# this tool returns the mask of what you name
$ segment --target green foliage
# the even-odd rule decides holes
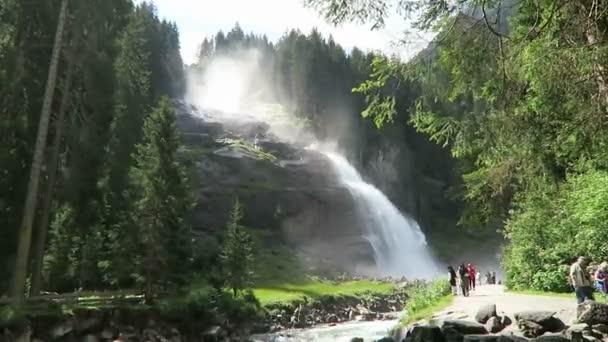
[[[223,319],[227,319],[232,324],[239,326],[258,321],[264,317],[265,312],[260,303],[250,291],[244,291],[235,296],[223,291],[219,291],[207,286],[201,286],[191,290],[183,295],[163,300],[158,304],[159,311],[163,317],[177,322],[183,324],[189,324],[193,327],[201,328],[215,324],[221,324]]]
[[[227,285],[232,289],[235,297],[239,291],[251,285],[253,280],[254,247],[251,235],[238,224],[243,215],[243,210],[238,199],[237,199],[231,212],[230,216],[230,220],[226,228],[226,234],[224,240],[220,257]]]
[[[187,274],[192,255],[191,236],[189,228],[182,220],[192,205],[183,168],[177,161],[178,139],[175,127],[175,113],[168,99],[162,98],[155,110],[144,121],[142,144],[137,145],[137,152],[134,156],[135,164],[131,171],[131,177],[133,196],[133,229],[130,233],[138,237],[139,244],[133,253],[137,277],[145,282],[149,288],[150,284],[166,281],[180,282],[183,275]]]
[[[567,284],[568,266],[577,255],[587,255],[597,262],[604,261],[608,252],[605,245],[597,242],[608,238],[606,224],[608,217],[608,192],[603,185],[608,179],[608,173],[604,171],[590,171],[582,174],[571,176],[560,188],[550,192],[529,194],[518,203],[521,209],[515,211],[506,224],[506,233],[512,244],[507,248],[504,261],[506,268],[506,285],[513,289],[530,289],[542,291],[569,291],[571,287]]]
[[[367,280],[344,282],[335,282],[319,280],[309,276],[306,280],[295,282],[279,282],[258,287],[253,290],[255,295],[263,305],[275,303],[290,302],[306,299],[316,299],[324,297],[339,296],[357,296],[364,293],[371,294],[384,294],[392,292],[395,289],[393,284],[383,283]]]
[[[453,298],[450,285],[447,280],[438,280],[428,283],[417,283],[407,290],[408,298],[404,311],[404,315],[399,324],[403,326],[421,319],[435,311],[447,306]]]

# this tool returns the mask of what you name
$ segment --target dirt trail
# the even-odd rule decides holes
[[[504,291],[504,287],[500,285],[483,285],[472,291],[470,297],[457,296],[449,307],[435,314],[433,317],[450,318],[455,318],[473,320],[478,309],[485,304],[496,304],[498,315],[506,315],[513,318],[514,313],[527,310],[555,311],[557,317],[567,324],[571,324],[576,315],[576,301],[574,295],[570,298],[516,294]]]

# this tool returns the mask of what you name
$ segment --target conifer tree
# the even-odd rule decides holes
[[[135,166],[131,168],[130,177],[133,205],[132,218],[133,216],[132,228],[138,236],[139,244],[134,248],[136,264],[137,281],[144,282],[148,301],[154,286],[178,281],[181,274],[185,273],[191,257],[191,241],[190,232],[183,219],[192,202],[188,193],[185,171],[178,161],[178,152],[179,144],[175,124],[175,113],[168,99],[162,98],[156,108],[146,117],[143,128],[143,140],[137,147],[134,156]]]
[[[249,233],[240,226],[238,222],[242,219],[243,213],[243,208],[237,198],[230,215],[230,220],[227,226],[227,230],[220,257],[221,259],[227,285],[233,290],[234,297],[241,290],[252,284],[253,276],[252,268],[254,260],[254,256],[253,251],[254,247],[252,238]]]

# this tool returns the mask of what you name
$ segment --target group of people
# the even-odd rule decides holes
[[[602,262],[601,264],[597,265],[592,264],[590,259],[581,255],[571,266],[568,279],[569,283],[574,287],[575,294],[578,304],[582,303],[587,300],[595,300],[593,295],[594,289],[602,293],[607,294],[608,292],[608,262]]]
[[[466,265],[463,263],[459,265],[456,271],[452,266],[448,266],[449,276],[449,280],[452,291],[452,295],[458,295],[460,293],[465,297],[469,296],[470,291],[475,291],[476,284],[481,285],[481,276],[480,272],[476,271],[475,267],[470,262]],[[486,284],[495,284],[496,278],[496,274],[494,271],[486,273]]]

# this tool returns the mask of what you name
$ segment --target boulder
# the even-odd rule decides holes
[[[501,336],[495,335],[465,335],[463,339],[463,342],[482,342],[480,341],[487,342],[499,342]]]
[[[477,312],[475,316],[475,320],[481,324],[485,324],[491,317],[495,317],[497,316],[496,309],[496,305],[494,304],[488,304],[483,306],[477,311]]]
[[[522,320],[534,322],[542,325],[542,322],[551,318],[556,314],[556,312],[550,311],[521,311],[523,312],[516,313],[514,316],[517,321]]]
[[[446,340],[440,328],[436,326],[426,325],[419,325],[411,328],[407,333],[406,337],[406,341],[411,342],[441,342]]]
[[[507,316],[505,315],[500,317],[501,323],[504,326],[502,327],[506,327],[512,324],[512,320]]]
[[[569,342],[572,341],[565,336],[561,334],[553,333],[549,333],[532,339],[532,341],[537,342]]]
[[[375,341],[377,342],[396,342],[394,338],[390,337],[384,337],[382,338]]]
[[[608,324],[594,324],[593,326],[592,324],[592,329],[595,330],[596,330],[604,334],[608,334]]]
[[[85,342],[99,342],[99,338],[97,336],[90,334],[89,334],[85,336],[84,337],[82,341]]]
[[[460,332],[453,327],[449,326],[441,327],[441,331],[443,334],[446,342],[462,342],[464,338],[464,334]]]
[[[53,328],[52,329],[50,334],[53,339],[59,339],[68,334],[72,332],[74,328],[73,323],[74,322],[70,320],[57,325]]]
[[[364,342],[364,339],[360,337],[355,337],[351,338],[350,342]]]
[[[454,329],[464,335],[471,334],[487,334],[487,331],[484,326],[476,322],[463,320],[444,320],[441,328],[442,332],[445,328],[449,327]]]
[[[495,333],[499,332],[505,328],[505,324],[504,326],[501,317],[490,317],[485,324],[485,329],[491,333]]]
[[[478,342],[476,341],[483,342],[518,342],[527,341],[527,339],[513,335],[465,335],[463,341],[464,342]]]
[[[581,323],[583,324],[574,324],[568,328],[565,332],[565,334],[569,339],[574,340],[582,340],[583,336],[584,335],[589,333],[591,329],[590,328],[587,324]]]
[[[563,331],[566,327],[564,323],[560,319],[555,317],[551,317],[551,318],[545,320],[538,323],[543,327],[546,332],[559,332]]]
[[[590,325],[599,324],[608,324],[608,304],[600,303],[593,301],[587,301],[583,303],[578,305],[577,310],[577,321],[580,323],[585,323]]]
[[[545,332],[544,328],[539,324],[532,321],[524,320],[518,320],[518,327],[525,337],[532,338],[540,336]]]

